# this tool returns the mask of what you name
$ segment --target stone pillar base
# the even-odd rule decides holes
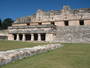
[[[31,41],[34,41],[34,34],[31,34]]]
[[[42,35],[38,34],[38,41],[41,41],[41,36]]]
[[[19,41],[19,34],[17,34],[17,36],[16,40]]]
[[[23,41],[27,40],[26,39],[25,34],[23,34],[22,42]]]

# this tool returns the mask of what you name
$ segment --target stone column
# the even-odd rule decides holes
[[[34,41],[34,34],[31,34],[31,41]]]
[[[25,34],[23,34],[22,41],[25,41],[26,39]]]
[[[17,36],[16,40],[19,41],[19,34],[17,34]]]
[[[42,35],[38,34],[38,41],[41,41],[41,36]]]

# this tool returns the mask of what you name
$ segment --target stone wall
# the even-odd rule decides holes
[[[46,41],[48,42],[52,42],[54,37],[53,38],[53,34],[46,34]]]
[[[0,51],[0,66],[6,64],[10,63],[11,62],[15,61],[19,59],[22,59],[26,57],[35,55],[43,52],[47,52],[47,51],[55,49],[63,46],[64,45],[58,44],[47,44],[49,45],[37,46],[30,48],[24,48],[13,50],[4,51]]]
[[[80,26],[79,21],[80,20],[73,20],[69,21],[69,26]]]
[[[85,20],[85,25],[90,25],[90,20]]]
[[[65,27],[57,27],[56,37],[55,40],[59,42],[63,42],[66,43],[64,42],[69,43],[90,43],[90,26],[67,26]]]
[[[13,34],[8,34],[8,40],[14,40],[14,38]]]
[[[25,22],[24,24],[12,24],[12,26],[26,26]]]

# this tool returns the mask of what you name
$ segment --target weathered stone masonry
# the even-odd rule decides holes
[[[58,42],[62,42],[73,43],[82,42],[87,43],[85,42],[90,42],[90,8],[73,9],[72,9],[68,6],[63,6],[65,7],[61,10],[53,10],[46,12],[42,10],[38,10],[36,13],[31,16],[28,16],[16,19],[16,20],[12,25],[12,27],[9,27],[9,31],[8,40],[26,41],[46,41],[51,42],[55,41]]]
[[[54,33],[55,29],[51,29],[56,27],[53,25],[46,25],[42,26],[41,27],[39,26],[27,27],[29,26],[25,27],[21,27],[23,28],[21,29],[18,27],[13,28],[15,27],[9,27],[10,32],[9,30],[10,35],[9,33],[9,38],[7,39],[12,40],[14,40],[21,41],[19,40],[24,41],[49,41],[52,39],[46,39],[48,38],[52,38],[52,35],[50,34]],[[44,30],[45,27],[46,30]],[[42,27],[43,27],[43,28],[42,29]],[[35,28],[35,29],[34,30],[34,28]],[[48,36],[48,37],[47,38],[47,36]]]
[[[57,27],[58,29],[56,35],[57,33],[56,40],[56,41],[60,42],[64,42],[69,43],[67,42],[72,43],[89,43],[90,41],[90,26],[69,26],[67,27]]]
[[[32,56],[38,54],[52,50],[56,49],[57,48],[63,47],[63,45],[59,44],[47,44],[49,45],[37,46],[30,48],[24,48],[11,50],[5,51],[1,51],[0,54],[0,66],[4,65],[17,60],[22,59],[26,57]]]

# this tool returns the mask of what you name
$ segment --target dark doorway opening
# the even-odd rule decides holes
[[[38,25],[42,25],[41,21],[40,23],[39,21]]]
[[[38,39],[38,34],[34,34],[34,40],[37,41]]]
[[[84,20],[80,20],[79,23],[80,25],[84,25]]]
[[[68,21],[64,21],[65,26],[69,26],[69,22]]]
[[[50,23],[53,25],[55,25],[55,22],[53,21]]]
[[[41,40],[44,41],[45,41],[46,34],[44,33],[42,33],[41,36]]]
[[[22,40],[23,35],[21,34],[19,34],[19,39]]]
[[[31,40],[31,35],[29,34],[24,35],[26,36],[26,40]]]
[[[17,37],[17,35],[15,34],[13,34],[14,38],[15,41]]]
[[[27,23],[27,26],[31,25],[29,24],[31,23]]]

